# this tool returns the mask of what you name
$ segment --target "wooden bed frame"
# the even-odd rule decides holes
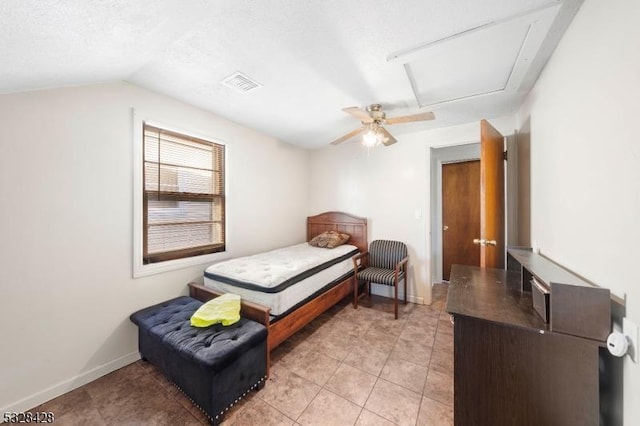
[[[270,322],[269,307],[248,301],[242,301],[241,315],[260,323],[266,326],[268,331],[268,348],[269,352],[318,316],[347,296],[353,295],[353,274],[351,274],[345,280],[301,306],[294,311],[272,324]],[[368,249],[367,236],[367,219],[340,212],[327,212],[314,216],[307,217],[307,242],[324,231],[331,230],[347,233],[351,236],[348,243],[357,246],[362,253]],[[202,285],[191,283],[189,285],[190,296],[203,301],[207,301],[219,296],[220,293]]]

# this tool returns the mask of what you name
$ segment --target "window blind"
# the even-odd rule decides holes
[[[144,236],[143,247],[145,264],[217,252],[225,250],[225,224],[224,163],[225,149],[223,145],[152,126],[145,123],[143,127],[144,159]]]

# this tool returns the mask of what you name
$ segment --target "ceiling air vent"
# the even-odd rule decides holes
[[[241,93],[246,93],[261,86],[259,83],[253,80],[240,72],[236,72],[223,80],[222,84],[237,91]]]

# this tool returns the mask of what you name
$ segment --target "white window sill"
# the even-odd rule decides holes
[[[223,260],[228,259],[230,256],[228,252],[221,252],[204,255],[149,264],[142,264],[141,256],[136,256],[133,272],[133,278],[139,278],[152,275],[190,267],[198,265],[202,265],[209,264]]]

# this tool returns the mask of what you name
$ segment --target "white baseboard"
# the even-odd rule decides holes
[[[0,413],[11,412],[22,412],[26,411],[77,388],[93,381],[107,374],[132,363],[140,359],[140,354],[136,351],[99,366],[75,376],[25,398],[19,400],[0,408]],[[4,423],[3,419],[0,419],[0,423]]]
[[[389,298],[394,298],[393,287],[388,286],[384,285],[372,284],[371,287],[371,292],[372,294]],[[424,298],[415,296],[407,293],[407,301],[412,303],[419,304],[424,304]],[[404,300],[404,295],[399,288],[398,297],[399,300]]]

